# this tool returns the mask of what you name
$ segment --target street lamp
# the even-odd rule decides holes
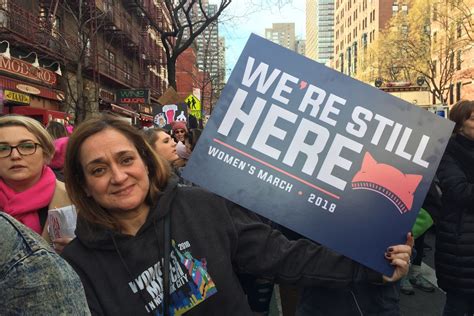
[[[0,53],[0,55],[1,55],[9,59],[11,59],[10,48],[10,43],[6,40],[2,40],[1,42],[0,40],[0,44],[4,43],[8,43],[7,44],[6,50],[2,53]]]
[[[32,54],[36,55],[35,56],[35,60],[32,64],[32,66],[34,66],[36,68],[40,67],[39,61],[38,58],[38,54],[35,52],[31,52],[25,56],[19,56],[20,59],[24,59],[29,57]]]
[[[47,65],[43,65],[43,68],[45,68],[53,66],[55,64],[57,64],[58,68],[54,72],[60,76],[62,76],[62,72],[60,67],[60,63],[57,61],[52,62],[51,64]]]

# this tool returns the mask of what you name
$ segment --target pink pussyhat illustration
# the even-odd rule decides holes
[[[175,104],[170,104],[168,105],[164,105],[162,109],[166,116],[167,120],[167,124],[169,124],[174,121],[174,117],[176,112],[178,109],[177,105]]]
[[[369,152],[366,152],[362,162],[361,169],[357,172],[352,180],[352,188],[356,190],[360,189],[373,191],[382,195],[391,201],[397,208],[401,214],[411,211],[415,192],[423,177],[421,175],[411,174],[405,174],[391,165],[379,163],[373,158]]]

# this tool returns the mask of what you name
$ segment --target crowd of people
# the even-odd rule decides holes
[[[394,267],[393,275],[385,276],[309,240],[291,234],[238,205],[211,193],[183,179],[181,173],[201,133],[201,129],[189,129],[186,122],[174,122],[169,130],[159,128],[139,129],[110,115],[90,119],[77,126],[72,133],[58,122],[51,122],[45,127],[32,118],[16,115],[0,116],[0,237],[1,241],[0,276],[0,314],[143,315],[179,315],[266,315],[273,283],[296,285],[301,291],[296,315],[400,315],[399,294],[407,283],[431,291],[434,287],[422,278],[418,267],[423,254],[412,255],[414,236],[408,231],[406,244],[389,246],[383,255]],[[471,272],[474,259],[474,114],[474,101],[460,101],[451,108],[450,115],[456,126],[437,172],[437,179],[442,195],[436,212],[427,202],[422,213],[433,220],[437,235],[435,254],[438,286],[448,293],[443,315],[473,314],[474,277]],[[76,237],[50,238],[47,210],[73,205],[77,210]],[[423,249],[423,234],[413,227],[417,243]]]

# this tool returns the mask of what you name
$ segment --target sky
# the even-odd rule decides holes
[[[296,38],[305,39],[305,0],[233,0],[231,4],[225,10],[219,21],[219,35],[226,37],[226,52],[227,78],[230,74],[230,69],[232,69],[241,53],[251,32],[264,37],[265,28],[271,28],[273,23],[295,23],[295,28]]]

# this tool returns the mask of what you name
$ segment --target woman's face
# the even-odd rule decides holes
[[[167,160],[167,161],[172,162],[178,159],[179,159],[179,157],[176,152],[176,143],[171,136],[166,133],[167,132],[160,131],[156,133],[158,138],[154,144],[154,148],[157,153]]]
[[[112,216],[117,217],[123,217],[132,212],[140,213],[148,210],[145,200],[149,190],[148,170],[140,156],[134,144],[120,132],[114,129],[109,128],[91,136],[83,142],[79,152],[80,156],[80,161],[85,177],[86,186],[85,187],[86,193],[90,196],[100,205],[111,212]]]
[[[471,114],[471,116],[465,121],[464,122],[461,128],[460,133],[466,137],[472,140],[474,140],[474,110]]]
[[[0,128],[0,151],[9,151],[9,146],[21,146],[28,152],[35,152],[28,155],[21,155],[17,148],[12,149],[10,155],[7,157],[0,158],[0,176],[7,185],[17,192],[21,192],[31,187],[41,178],[43,166],[47,163],[41,146],[34,144],[39,144],[38,138],[32,133],[24,127],[20,126],[9,126]]]
[[[180,141],[184,143],[186,134],[186,131],[183,129],[176,129],[174,132],[175,136],[176,134],[176,138],[179,142]]]

